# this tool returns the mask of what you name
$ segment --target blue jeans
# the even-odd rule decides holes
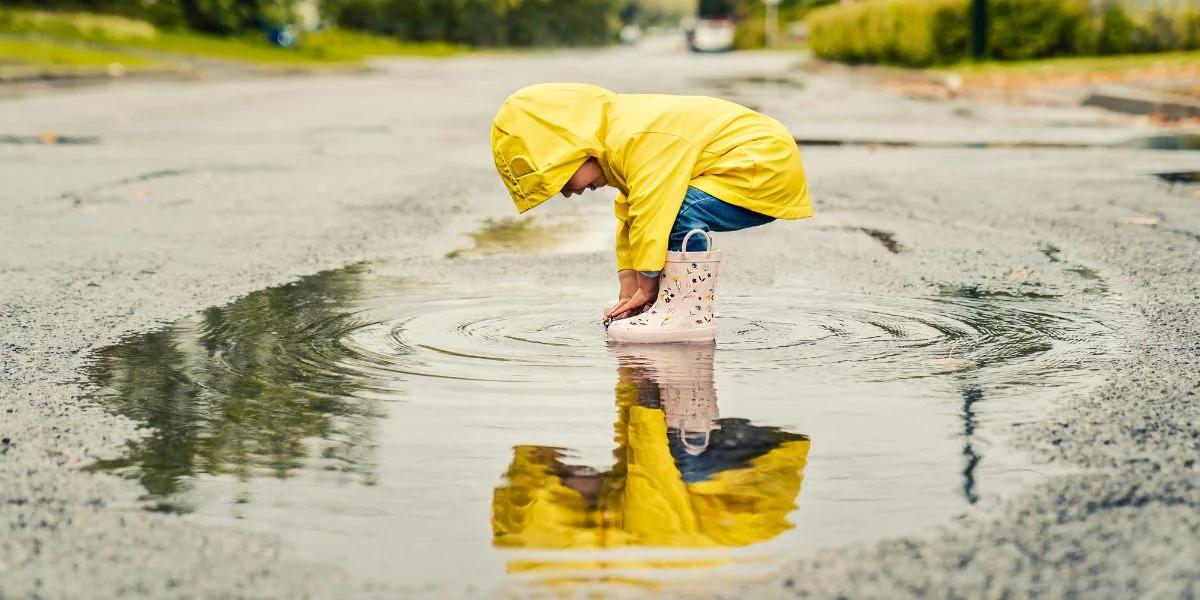
[[[735,231],[757,226],[772,222],[775,218],[744,208],[727,203],[694,187],[689,187],[673,226],[669,239],[668,251],[681,251],[684,237],[693,229],[698,229],[708,232],[724,232]],[[694,234],[688,241],[688,251],[706,251],[706,237]],[[659,271],[643,271],[643,275],[654,277],[659,275]]]

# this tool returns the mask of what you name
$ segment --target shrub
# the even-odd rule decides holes
[[[811,11],[806,18],[810,47],[818,56],[851,62],[879,62],[917,66],[925,66],[955,60],[965,54],[968,35],[967,0],[878,0],[880,1],[828,6]]]
[[[735,31],[734,44],[734,48],[740,50],[762,48],[766,46],[766,30],[764,20],[760,17],[755,18],[751,17],[738,21]]]
[[[419,41],[437,40],[480,46],[513,45],[596,45],[611,41],[615,35],[618,9],[622,4],[616,0],[322,0],[322,12],[342,27],[396,36],[404,40]]]
[[[1022,60],[1061,56],[1200,49],[1200,9],[1188,6],[1172,11],[1157,8],[1135,15],[1113,1],[1091,13],[1088,0],[989,0],[989,57],[1004,60]],[[917,67],[959,61],[968,56],[970,0],[866,0],[851,4],[830,6],[811,11],[806,19],[812,51],[822,58],[851,62],[877,62]]]
[[[1154,8],[1148,12],[1136,21],[1135,52],[1161,52],[1183,48],[1182,16],[1186,13],[1180,10],[1175,16],[1160,8]]]
[[[185,26],[189,28],[212,33],[228,35],[286,23],[291,20],[294,0],[0,0],[0,4],[14,8],[110,14],[148,20],[160,26],[175,27]]]
[[[1189,7],[1181,12],[1179,19],[1180,50],[1195,50],[1200,49],[1200,8]]]
[[[190,28],[207,33],[226,35],[285,24],[292,20],[292,3],[288,0],[179,0],[184,19]]]
[[[1136,48],[1136,41],[1137,29],[1132,17],[1119,5],[1111,4],[1102,10],[1096,41],[1096,53],[1101,54],[1121,54],[1133,52]]]
[[[1083,0],[991,0],[989,16],[990,27],[988,48],[990,57],[1003,60],[1021,60],[1075,54],[1077,36],[1083,23],[1088,19],[1088,7]]]
[[[86,13],[60,13],[26,10],[0,10],[0,31],[22,34],[39,34],[70,39],[77,39],[98,42],[123,42],[154,39],[158,34],[156,28],[148,22],[116,16]]]
[[[765,9],[761,0],[741,1],[736,7],[737,21],[734,46],[738,49],[762,48],[766,46]],[[837,2],[840,0],[780,0],[778,6],[778,20],[780,40],[787,40],[791,33],[790,27],[792,23],[804,20],[805,14],[816,8]],[[702,7],[700,14],[704,14]]]

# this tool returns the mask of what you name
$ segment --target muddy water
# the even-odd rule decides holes
[[[187,513],[205,522],[280,534],[308,559],[336,563],[368,578],[399,583],[415,591],[468,580],[484,588],[671,586],[675,591],[764,574],[796,551],[936,527],[980,502],[987,504],[1044,474],[1002,442],[1012,425],[1045,413],[1049,403],[1097,382],[1114,345],[1102,301],[1082,310],[1052,297],[995,296],[952,289],[933,297],[903,298],[811,292],[722,298],[718,345],[610,347],[598,322],[602,292],[550,299],[517,289],[466,290],[405,279],[359,264],[258,292],[100,351],[91,368],[97,401],[148,426],[149,436],[131,445],[126,456],[95,465],[143,483],[147,509]]]

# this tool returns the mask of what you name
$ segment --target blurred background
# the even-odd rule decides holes
[[[447,55],[484,49],[635,44],[648,35],[675,33],[696,52],[773,47],[811,51],[818,59],[918,67],[954,65],[969,61],[1018,61],[1167,53],[1174,68],[1194,64],[1190,52],[1200,49],[1200,7],[1183,0],[697,0],[5,0],[0,3],[0,80],[73,76],[120,76],[132,73],[189,73],[238,64],[297,69],[357,67],[365,57],[380,55]],[[1089,70],[1140,66],[1134,61],[1088,64]]]

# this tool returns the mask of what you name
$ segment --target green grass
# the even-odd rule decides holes
[[[108,70],[112,64],[119,64],[126,69],[150,68],[159,65],[156,61],[144,57],[121,52],[111,51],[84,46],[75,46],[38,39],[0,39],[0,67],[37,67],[53,71],[78,70]]]
[[[300,48],[293,49],[276,47],[250,38],[227,38],[180,32],[163,32],[154,41],[142,41],[129,44],[133,48],[182,56],[234,61],[267,65],[331,62],[354,62],[358,57],[334,57],[326,58],[322,53]]]
[[[323,52],[330,56],[352,57],[356,60],[371,56],[413,56],[446,57],[462,51],[461,47],[442,42],[404,42],[394,39],[355,31],[336,29],[330,29],[320,32],[309,33],[303,38],[301,51],[316,53]]]
[[[1014,74],[1068,74],[1075,73],[1138,70],[1153,66],[1182,67],[1200,66],[1200,51],[1106,56],[1070,57],[1008,62],[995,61],[975,62],[963,62],[946,67],[939,67],[934,70],[940,71],[953,71],[971,75]]]
[[[198,58],[238,62],[269,67],[335,67],[356,65],[369,56],[448,56],[460,50],[457,46],[441,43],[407,43],[384,37],[336,29],[304,33],[297,48],[282,48],[270,45],[259,36],[227,38],[182,31],[163,31],[147,22],[128,18],[87,13],[57,13],[28,10],[0,10],[0,34],[5,43],[0,46],[0,63],[5,62],[44,66],[98,66],[118,62],[132,67],[155,63],[166,64]]]
[[[136,40],[122,44],[128,47],[171,54],[272,65],[355,63],[372,56],[448,56],[456,51],[456,47],[446,44],[407,44],[388,38],[341,30],[328,30],[303,34],[296,48],[281,48],[267,44],[256,37],[226,38],[183,32],[162,32],[152,40]]]

